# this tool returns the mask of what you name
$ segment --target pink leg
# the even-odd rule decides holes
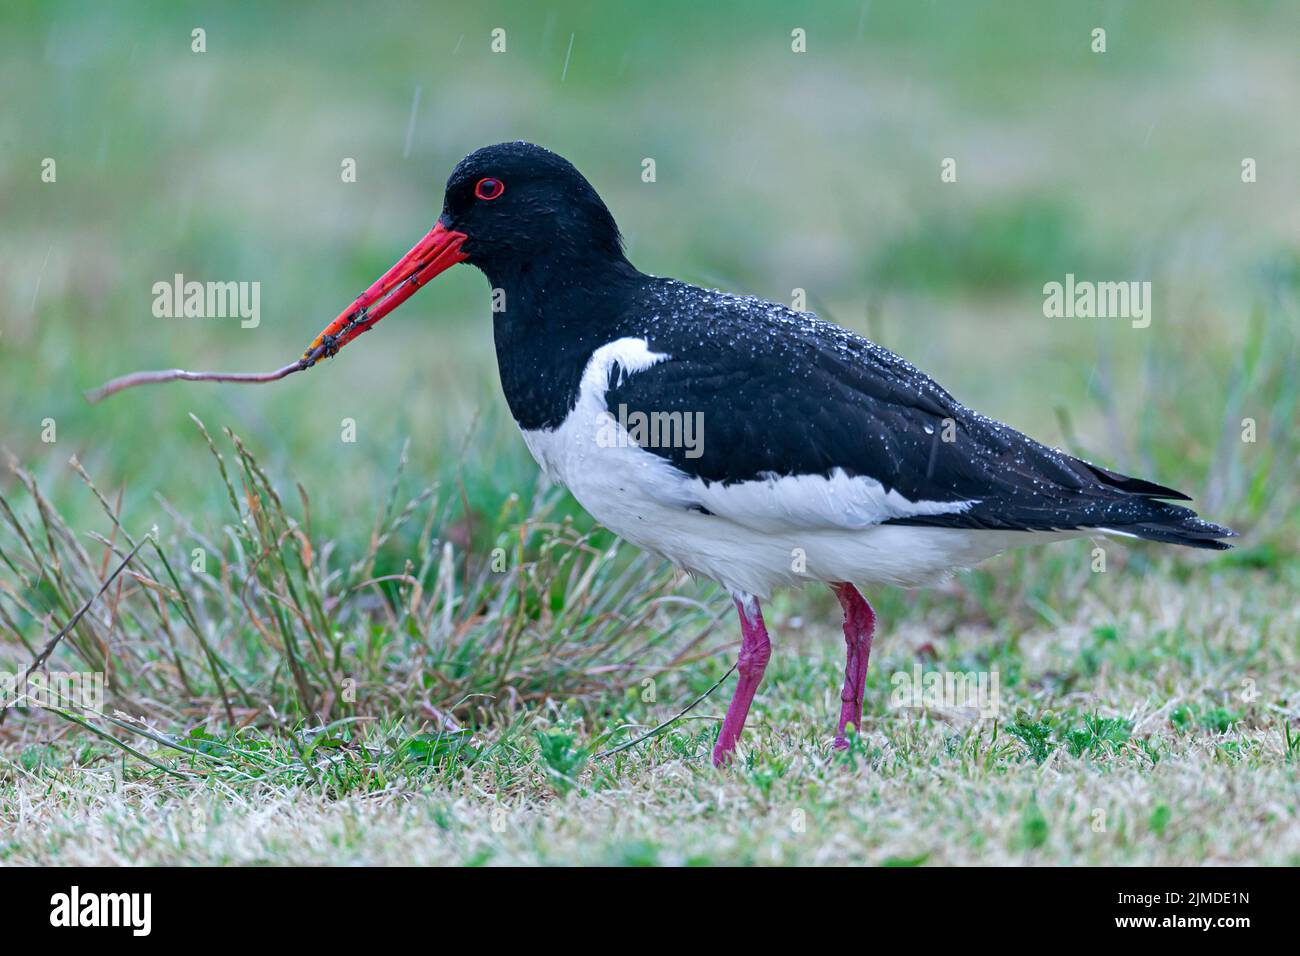
[[[848,743],[845,734],[846,725],[852,724],[860,734],[866,674],[875,624],[875,614],[869,603],[852,584],[840,583],[831,586],[844,611],[844,632],[847,651],[844,686],[841,695],[842,706],[834,745],[836,749],[847,749]]]
[[[772,652],[758,600],[751,597],[748,614],[745,602],[738,598],[735,602],[739,613],[742,633],[742,644],[737,669],[739,677],[732,701],[728,709],[712,755],[714,766],[721,766],[731,759],[744,726],[748,711]]]

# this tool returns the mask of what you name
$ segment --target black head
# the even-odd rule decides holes
[[[571,163],[554,153],[529,143],[517,142],[484,147],[470,154],[455,167],[447,183],[442,214],[431,231],[345,310],[310,345],[303,360],[314,361],[321,354],[332,354],[394,309],[435,276],[457,262],[468,262],[480,268],[496,288],[511,285],[524,293],[558,285],[601,287],[601,279],[615,273],[629,278],[639,276],[625,258],[616,222],[594,189]]]
[[[469,263],[480,267],[492,281],[536,264],[598,265],[603,262],[625,263],[621,237],[613,217],[593,187],[571,163],[549,150],[522,141],[487,146],[470,154],[455,167],[447,182],[441,221],[445,228],[466,234],[463,250]]]

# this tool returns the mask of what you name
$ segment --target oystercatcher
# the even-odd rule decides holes
[[[716,765],[730,759],[771,652],[760,604],[777,588],[825,581],[843,606],[847,661],[834,746],[845,748],[847,727],[859,728],[875,615],[856,585],[924,586],[1013,546],[1100,533],[1221,550],[1233,532],[1163,499],[1190,500],[1178,491],[1076,459],[967,408],[909,362],[850,331],[776,303],[644,274],[627,260],[615,220],[593,187],[569,161],[539,146],[517,142],[484,147],[458,163],[447,182],[442,213],[431,231],[312,342],[330,356],[451,265],[463,261],[480,268],[492,285],[495,346],[505,398],[530,451],[549,477],[566,485],[581,505],[620,537],[730,591],[738,611],[742,637],[736,689],[712,753]]]

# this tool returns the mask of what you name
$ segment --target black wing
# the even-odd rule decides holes
[[[896,523],[987,529],[1046,530],[1105,528],[1153,539],[1209,548],[1229,547],[1216,540],[1233,532],[1201,520],[1189,509],[1163,502],[1161,498],[1190,499],[1173,489],[1110,471],[1038,443],[1005,425],[966,408],[929,377],[893,353],[842,328],[766,301],[698,290],[666,281],[646,306],[657,318],[645,329],[649,348],[671,358],[633,375],[611,374],[606,400],[610,411],[702,413],[702,447],[646,448],[669,459],[687,475],[726,484],[795,475],[829,475],[835,470],[869,478],[915,502],[973,502],[965,511],[892,519]]]

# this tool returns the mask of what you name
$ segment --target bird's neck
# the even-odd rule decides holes
[[[501,381],[507,402],[519,426],[525,430],[556,428],[573,408],[582,374],[592,353],[602,345],[627,333],[628,304],[647,278],[620,256],[619,260],[558,264],[535,260],[504,270],[484,270],[492,286],[494,337]]]

